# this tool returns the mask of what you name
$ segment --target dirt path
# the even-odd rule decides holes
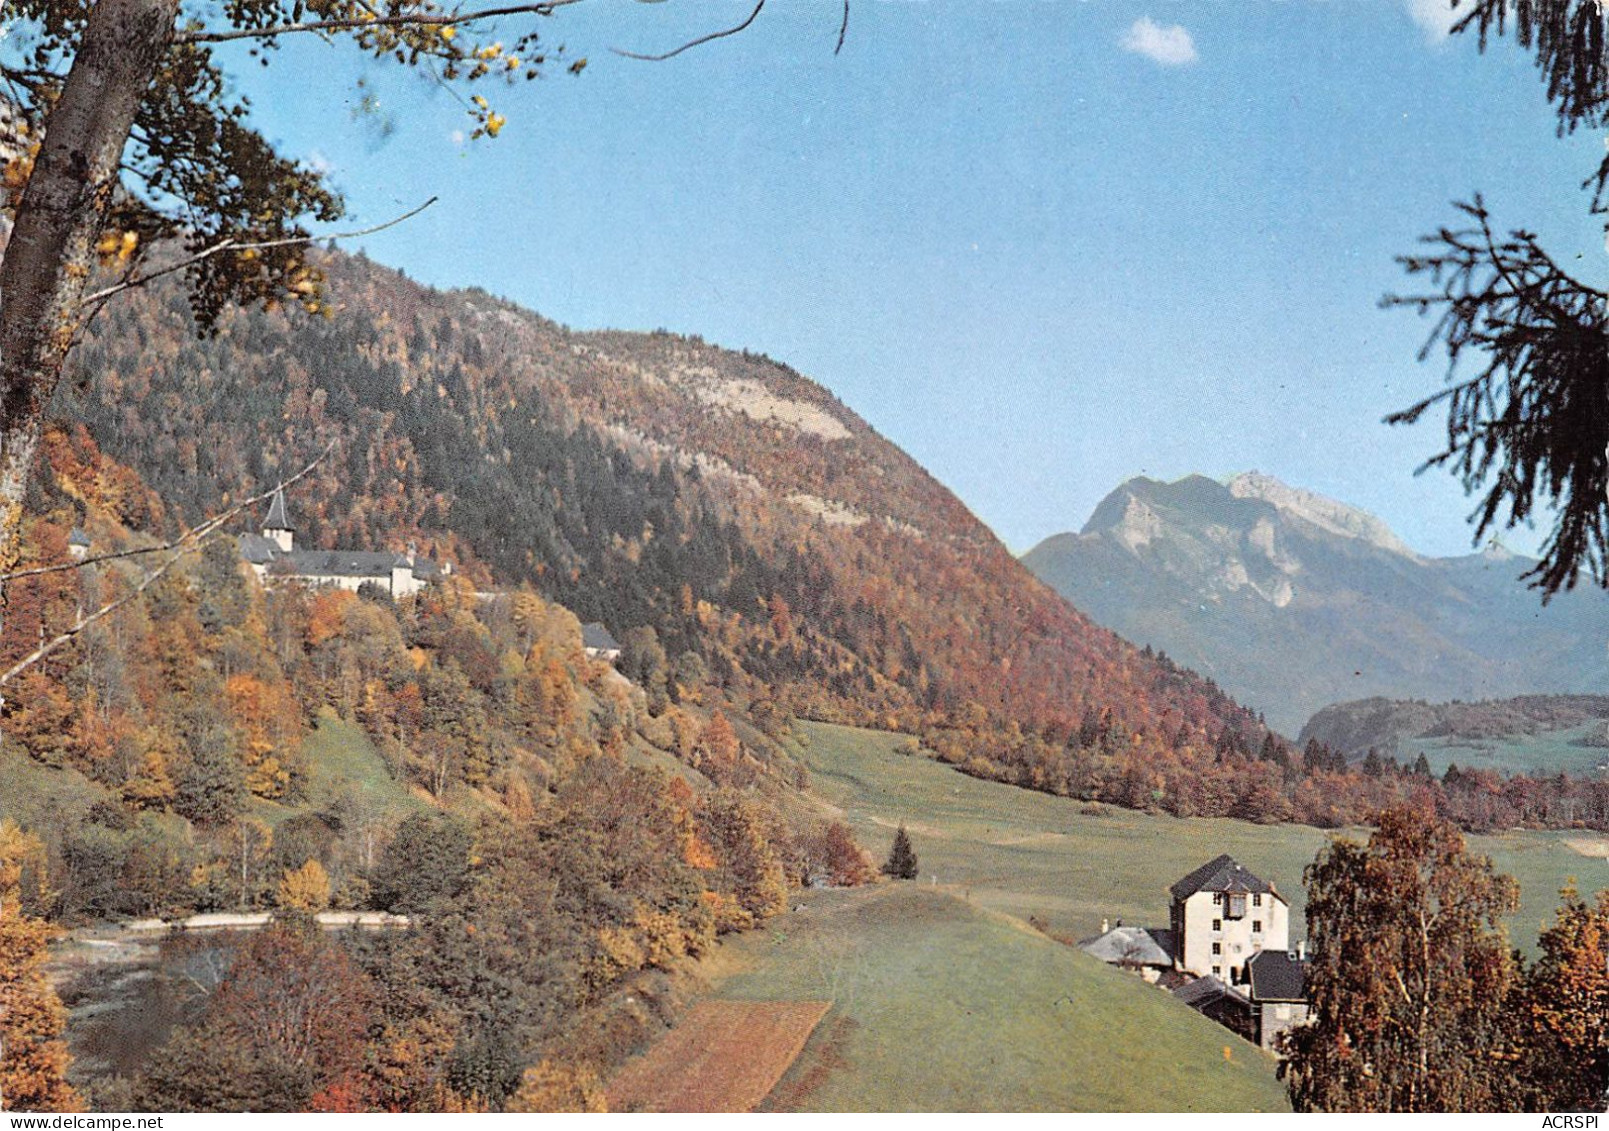
[[[1609,859],[1609,839],[1569,838],[1562,842],[1571,849],[1583,856]]]
[[[832,1003],[819,1001],[752,1001],[706,1000],[696,1005],[678,1025],[615,1076],[606,1089],[610,1111],[691,1112],[749,1112],[761,1103],[791,1066]]]

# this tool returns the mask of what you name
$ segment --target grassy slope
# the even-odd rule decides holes
[[[28,828],[41,828],[61,820],[63,814],[79,811],[98,801],[111,799],[113,795],[74,769],[53,769],[40,764],[7,745],[0,753],[0,818],[9,818]]]
[[[831,1000],[834,1007],[767,1103],[778,1110],[911,1110],[942,1111],[1061,1110],[1286,1110],[1270,1057],[1153,988],[1026,928],[1021,923],[971,905],[947,891],[911,882],[850,891],[811,893],[804,908],[766,931],[740,937],[724,947],[714,966],[720,996],[739,999]]]
[[[1096,933],[1103,916],[1141,925],[1167,925],[1167,886],[1219,852],[1229,852],[1250,869],[1274,882],[1292,903],[1294,937],[1301,935],[1302,871],[1331,834],[1303,826],[1262,826],[1224,819],[1178,819],[1100,807],[970,778],[925,757],[895,754],[900,736],[808,723],[809,747],[804,753],[817,792],[844,810],[861,841],[879,854],[887,850],[897,823],[906,822],[921,863],[923,884],[936,880],[982,907],[1021,917],[1036,915],[1054,932],[1081,938]],[[1470,839],[1472,848],[1492,856],[1497,867],[1520,880],[1523,906],[1510,922],[1515,942],[1529,949],[1543,920],[1550,917],[1565,877],[1576,876],[1583,890],[1609,886],[1609,862],[1585,858],[1561,844],[1564,834],[1526,832]]]
[[[1398,761],[1411,762],[1423,751],[1433,772],[1441,776],[1451,762],[1463,769],[1492,769],[1511,774],[1541,773],[1550,774],[1562,772],[1589,777],[1609,756],[1609,749],[1581,745],[1578,741],[1592,732],[1602,734],[1605,723],[1601,720],[1576,727],[1486,740],[1447,737],[1431,738],[1405,738],[1400,741]]]
[[[1222,850],[1278,883],[1292,900],[1299,934],[1302,869],[1329,837],[1320,830],[1219,820],[1179,820],[1096,807],[966,777],[923,757],[896,754],[901,736],[810,723],[802,755],[819,794],[841,809],[864,842],[882,852],[901,821],[910,829],[923,867],[920,881],[849,892],[809,892],[802,908],[768,929],[730,941],[709,964],[717,995],[733,999],[830,999],[834,1008],[767,1102],[779,1110],[1279,1110],[1286,1106],[1269,1057],[1160,992],[1027,928],[1022,919],[1035,914],[1056,934],[1087,936],[1105,915],[1147,925],[1166,922],[1166,885]],[[1585,888],[1609,885],[1609,864],[1570,853],[1556,834],[1521,833],[1472,841],[1522,884],[1524,905],[1510,925],[1517,942],[1529,948],[1566,875],[1579,875]]]
[[[391,777],[383,758],[360,728],[327,714],[307,737],[303,752],[309,772],[304,798],[294,807],[268,802],[252,802],[254,813],[275,824],[296,812],[325,808],[346,792],[356,793],[391,815],[405,814],[424,805]],[[58,819],[61,813],[80,813],[94,802],[115,799],[113,794],[75,770],[48,768],[11,750],[0,752],[0,818],[10,818],[35,829]]]
[[[309,768],[305,807],[315,810],[327,807],[344,793],[353,793],[387,813],[400,816],[424,807],[424,803],[410,794],[406,787],[393,778],[382,756],[361,728],[340,719],[331,712],[322,714],[304,743],[303,754]]]

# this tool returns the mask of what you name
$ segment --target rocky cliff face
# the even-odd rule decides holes
[[[1567,592],[1547,606],[1519,578],[1531,562],[1501,549],[1449,559],[1423,558],[1374,515],[1261,474],[1249,472],[1222,483],[1196,475],[1169,484],[1142,478],[1125,483],[1103,501],[1081,531],[1048,538],[1023,558],[1032,570],[1100,623],[1137,642],[1150,644],[1212,677],[1233,695],[1265,712],[1270,722],[1292,734],[1316,710],[1330,703],[1376,695],[1437,700],[1494,698],[1533,692],[1597,691],[1609,686],[1609,598],[1600,591]]]

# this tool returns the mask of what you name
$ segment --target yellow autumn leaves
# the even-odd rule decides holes
[[[138,232],[110,230],[102,235],[96,246],[96,252],[104,264],[127,262],[137,250],[140,240]]]
[[[482,95],[477,95],[471,100],[476,108],[474,112],[482,123],[472,136],[479,136],[483,135],[496,137],[506,123],[505,117],[491,110],[488,102]]]

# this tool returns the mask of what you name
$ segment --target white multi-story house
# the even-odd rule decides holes
[[[1210,976],[1234,986],[1245,978],[1246,965],[1254,955],[1264,951],[1288,952],[1289,946],[1289,905],[1270,883],[1254,875],[1225,853],[1172,884],[1170,925],[1175,948],[1174,957],[1180,969],[1199,976]]]

